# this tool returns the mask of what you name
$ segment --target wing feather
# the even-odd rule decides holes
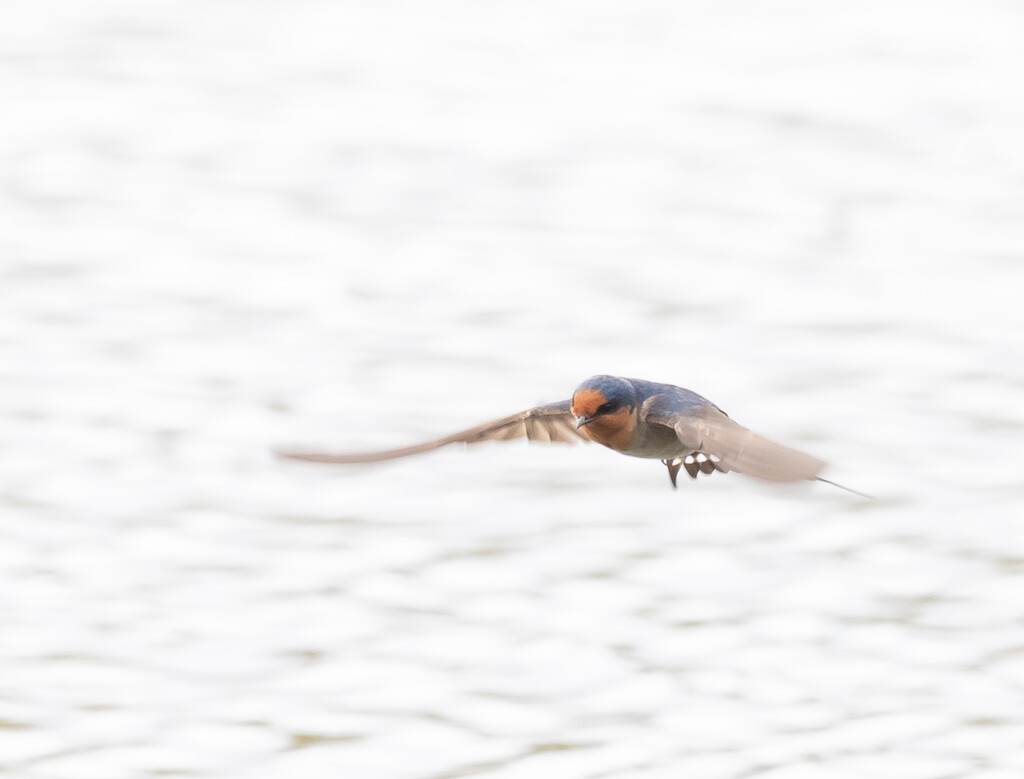
[[[715,458],[713,469],[725,472],[734,471],[765,480],[787,482],[816,479],[827,464],[821,459],[767,439],[736,423],[711,403],[678,402],[671,397],[659,402],[657,398],[648,408],[646,420],[672,427],[684,448]],[[700,463],[686,469],[693,475],[699,469],[708,472]]]
[[[411,446],[381,451],[351,454],[342,454],[278,450],[278,455],[288,458],[312,462],[336,464],[353,464],[385,461],[431,451],[455,443],[471,444],[490,440],[512,440],[524,437],[531,441],[569,443],[585,440],[576,430],[570,410],[570,400],[530,409],[440,438]]]
[[[823,460],[767,439],[736,423],[717,409],[704,407],[696,417],[680,419],[674,427],[680,440],[694,440],[698,444],[694,450],[719,458],[714,468],[724,471],[734,471],[765,480],[787,482],[816,479],[826,464]]]
[[[552,438],[549,427],[537,423],[536,420],[531,419],[526,422],[526,433],[529,440],[547,443],[551,442]]]

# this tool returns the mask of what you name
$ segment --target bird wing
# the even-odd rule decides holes
[[[411,446],[389,450],[352,454],[338,454],[279,450],[277,454],[287,458],[313,462],[337,464],[354,464],[384,461],[427,452],[455,443],[473,443],[495,440],[511,440],[524,437],[531,441],[566,443],[573,443],[585,439],[577,432],[570,409],[569,400],[530,409],[440,438]]]
[[[767,439],[736,423],[710,402],[695,402],[689,397],[682,398],[660,395],[651,399],[645,406],[645,421],[673,428],[683,447],[710,457],[715,469],[725,472],[734,471],[765,480],[785,482],[817,479],[826,464],[823,460]]]

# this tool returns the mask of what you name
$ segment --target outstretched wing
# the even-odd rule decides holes
[[[576,430],[573,417],[570,411],[570,400],[534,408],[437,439],[403,448],[355,454],[336,454],[279,450],[278,455],[288,458],[320,463],[343,464],[369,463],[394,459],[431,451],[450,444],[461,443],[469,444],[494,440],[511,440],[524,437],[531,441],[569,443],[585,440]]]
[[[711,470],[705,463],[722,472],[734,471],[765,480],[784,482],[818,479],[826,464],[823,460],[767,439],[736,423],[710,402],[696,403],[690,398],[681,399],[670,396],[657,396],[650,401],[646,409],[646,421],[673,428],[683,447],[693,453],[697,466],[686,469],[694,477],[698,468],[708,474]]]

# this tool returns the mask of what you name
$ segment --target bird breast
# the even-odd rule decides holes
[[[594,442],[624,453],[633,446],[637,424],[636,416],[629,407],[625,407],[616,412],[596,417],[593,421],[579,429],[585,436]]]

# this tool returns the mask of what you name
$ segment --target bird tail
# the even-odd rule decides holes
[[[833,486],[868,500],[876,500],[875,497],[858,491],[825,478],[818,476],[816,480]]]

